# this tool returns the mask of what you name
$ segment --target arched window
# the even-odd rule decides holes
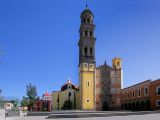
[[[90,30],[90,36],[94,35],[93,34],[92,30],[91,32]]]
[[[85,36],[88,36],[88,32],[89,31],[85,30]]]
[[[90,56],[92,56],[93,52],[92,47],[90,47]]]
[[[69,92],[68,94],[69,98],[71,96],[71,92]]]
[[[86,21],[86,19],[83,19],[83,23],[87,22]]]
[[[119,60],[117,63],[117,66],[121,65],[120,64]]]
[[[90,23],[90,19],[88,17],[87,22]]]
[[[84,51],[85,56],[87,56],[87,46],[86,48],[85,46]]]
[[[90,86],[90,82],[88,80],[87,82],[87,86],[89,87]]]

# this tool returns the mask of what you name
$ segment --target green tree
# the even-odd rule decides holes
[[[36,86],[31,84],[32,83],[30,83],[26,85],[26,93],[27,97],[24,97],[23,95],[23,99],[21,100],[21,104],[24,108],[24,106],[28,106],[29,110],[32,110],[33,104],[37,98],[37,91]]]
[[[15,108],[18,106],[19,102],[19,100],[17,99],[13,100],[11,100],[11,102]]]
[[[28,98],[23,96],[22,100],[21,101],[21,106],[24,107],[28,106],[29,104],[29,99]]]
[[[30,82],[27,86],[26,84],[26,95],[28,96],[29,100],[35,100],[37,97],[37,91],[36,86],[31,84]]]
[[[71,110],[73,105],[73,103],[69,100],[68,100],[64,102],[62,109],[65,110]]]
[[[28,106],[30,111],[32,110],[33,104],[37,98],[37,91],[36,86],[31,84],[30,82],[27,86],[26,84],[26,94],[29,100]]]

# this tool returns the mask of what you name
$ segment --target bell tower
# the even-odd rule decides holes
[[[95,26],[93,20],[94,16],[90,9],[86,6],[85,10],[82,12],[80,17],[81,19],[81,23],[79,31],[79,35],[80,37],[78,45],[79,47],[79,74],[80,92],[80,105],[82,110],[94,110],[95,108],[95,70],[96,66],[95,59],[95,41],[96,39],[94,35]]]

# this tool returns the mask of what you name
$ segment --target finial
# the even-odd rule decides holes
[[[71,83],[71,79],[69,77],[67,80],[67,83]]]
[[[105,59],[104,65],[107,65],[107,63]]]
[[[88,5],[86,1],[86,9],[88,9]]]

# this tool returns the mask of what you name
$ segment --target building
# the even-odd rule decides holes
[[[67,83],[62,86],[60,91],[53,91],[52,94],[52,109],[55,110],[71,109],[80,109],[79,106],[79,91],[78,86],[77,86],[73,84],[72,84],[70,80],[68,80]],[[69,107],[65,104],[67,104],[67,102],[71,104],[71,107]]]
[[[106,62],[102,65],[96,68],[96,110],[117,110],[121,108],[121,105],[120,100],[121,94],[120,92],[122,84],[121,84],[123,79],[122,78],[122,66],[121,59],[119,58],[114,58],[112,61],[112,66],[107,65]]]
[[[114,110],[119,110],[121,107],[121,102],[120,100],[121,96],[121,92],[120,92],[123,87],[123,73],[122,66],[122,62],[121,58],[114,58],[112,61],[112,67],[110,76],[111,80],[111,109]]]
[[[41,111],[52,111],[52,95],[47,92],[45,92],[42,97],[42,99],[36,99],[34,102],[32,108],[31,106],[32,111],[36,112]]]
[[[1,109],[6,108],[4,109],[10,108],[14,108],[18,106],[19,100],[18,98],[10,96],[4,96],[0,95],[0,109],[3,108]]]
[[[69,109],[93,110],[116,110],[121,108],[120,98],[121,96],[120,89],[121,91],[122,84],[121,84],[123,80],[122,77],[122,60],[119,58],[114,58],[112,61],[112,66],[107,65],[106,62],[98,67],[96,67],[95,52],[95,43],[96,39],[95,35],[95,31],[94,16],[91,10],[86,6],[85,10],[81,13],[80,17],[81,21],[79,32],[79,36],[80,36],[78,44],[79,50],[79,66],[78,64],[79,72],[79,88],[71,83],[71,81],[69,81],[65,84],[62,86],[60,91],[53,91],[52,94],[52,106],[53,110],[58,110],[65,109],[66,104],[72,102],[73,106]]]
[[[46,111],[51,111],[52,109],[52,94],[50,94],[47,92],[45,93],[44,93],[42,97],[43,103],[43,110]]]
[[[13,109],[14,105],[13,107],[13,103],[9,102],[11,103],[5,103],[4,105],[4,109],[10,110]]]
[[[105,63],[107,62],[105,61],[104,65],[100,65],[100,66],[96,68],[96,110],[110,110],[111,108],[111,82],[110,75],[111,67]]]
[[[37,112],[44,111],[43,108],[43,100],[42,99],[38,100],[39,99],[35,100],[31,109],[33,110],[31,111]]]
[[[128,87],[121,90],[121,97],[122,109],[127,110],[156,110],[160,109],[160,79],[152,81],[151,80],[147,80],[142,82]]]
[[[121,59],[119,58],[114,58],[112,62],[113,63],[112,67],[111,67],[105,63],[105,64],[98,67],[96,67],[95,54],[95,44],[96,38],[94,32],[95,31],[94,16],[91,10],[87,7],[86,8],[86,9],[82,12],[80,17],[81,19],[81,23],[79,33],[80,38],[78,43],[79,49],[79,75],[80,103],[80,108],[83,110],[105,110],[116,109],[120,109],[121,105],[120,100],[120,95],[122,76],[122,66]]]
[[[80,101],[80,108],[83,110],[94,110],[95,108],[95,70],[96,66],[95,59],[95,41],[96,39],[94,33],[95,27],[93,19],[94,17],[93,13],[86,6],[86,9],[82,12],[80,17],[81,19],[81,23],[79,32],[80,36],[79,43],[78,41],[79,51],[79,77]]]

